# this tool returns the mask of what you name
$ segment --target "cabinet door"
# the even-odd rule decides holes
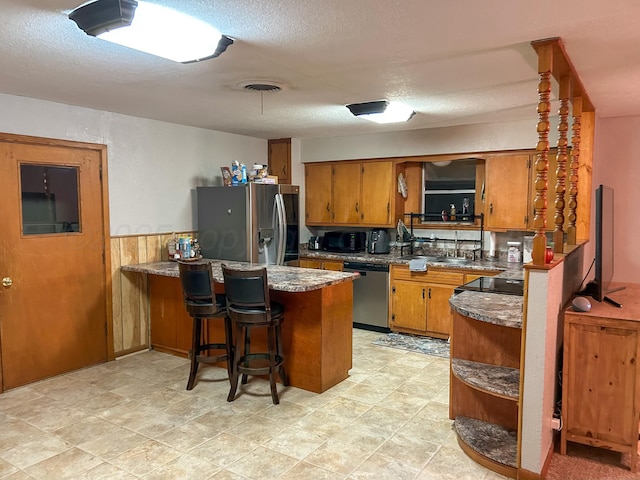
[[[449,303],[449,300],[454,291],[454,287],[431,284],[427,284],[427,320],[426,331],[446,336],[450,335],[453,317]]]
[[[486,228],[490,230],[526,229],[527,225],[529,173],[530,155],[511,155],[487,158],[485,174],[485,208]]]
[[[638,438],[638,414],[635,406],[638,376],[636,362],[638,351],[638,329],[635,322],[623,322],[590,316],[566,315],[565,320],[565,336],[563,390],[564,445],[566,450],[566,440],[606,447],[619,446],[629,447],[635,454]]]
[[[302,268],[322,269],[322,261],[318,260],[310,259],[300,259],[299,262],[299,266]]]
[[[426,301],[427,291],[426,286],[416,282],[394,281],[392,287],[391,300],[392,304],[391,313],[391,328],[396,327],[414,330],[420,332],[426,332]]]
[[[291,178],[290,174],[291,166],[291,138],[268,140],[268,156],[269,174],[278,176],[278,183],[283,184],[291,184]]]
[[[393,226],[392,217],[392,201],[394,189],[393,172],[393,165],[391,161],[383,162],[367,162],[362,164],[362,177],[361,222],[363,224],[374,226]]]
[[[326,225],[331,223],[331,216],[332,212],[331,203],[331,197],[332,191],[331,187],[332,171],[332,166],[328,164],[315,164],[313,165],[305,165],[305,222],[309,225]]]
[[[360,223],[361,209],[360,199],[361,183],[361,163],[346,163],[333,166],[333,217],[332,219],[334,224],[356,224]]]
[[[327,260],[323,261],[322,268],[325,270],[339,271],[343,271],[343,262],[341,261],[325,261]]]

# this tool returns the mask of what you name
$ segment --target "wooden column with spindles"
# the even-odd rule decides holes
[[[554,242],[554,252],[559,253],[563,253],[564,247],[564,233],[563,229],[565,218],[564,218],[566,183],[566,168],[567,162],[569,102],[571,94],[571,78],[568,76],[563,76],[560,81],[560,90],[559,95],[560,99],[558,131],[559,135],[557,143],[557,163],[554,207],[555,207],[553,240]]]
[[[569,180],[568,221],[567,230],[567,245],[576,245],[577,241],[577,230],[576,225],[577,213],[578,177],[580,154],[581,124],[582,112],[582,97],[573,97],[572,103],[573,119],[571,144],[572,144]]]
[[[537,109],[538,115],[538,122],[537,126],[538,140],[536,148],[537,156],[534,166],[536,175],[535,186],[536,193],[534,203],[535,212],[534,221],[535,235],[533,241],[532,261],[534,265],[545,265],[546,238],[545,233],[546,226],[548,158],[549,146],[549,119],[550,107],[551,75],[553,63],[553,50],[552,45],[547,45],[540,48],[538,65],[539,79],[538,89],[539,101]]]

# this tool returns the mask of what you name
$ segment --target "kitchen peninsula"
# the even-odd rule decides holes
[[[352,280],[358,278],[358,274],[332,271],[321,271],[295,267],[268,265],[267,270],[271,299],[285,305],[285,320],[282,327],[283,348],[290,385],[320,394],[348,377],[348,372],[352,365],[352,319],[353,295]],[[160,351],[186,356],[190,347],[192,321],[184,307],[177,263],[173,262],[157,262],[145,264],[122,266],[123,271],[147,274],[150,315],[151,346]],[[221,260],[211,261],[216,293],[224,291]],[[205,333],[212,340],[222,332],[216,330],[217,322],[207,322],[212,328]],[[224,261],[232,268],[251,268],[252,264],[247,263]]]

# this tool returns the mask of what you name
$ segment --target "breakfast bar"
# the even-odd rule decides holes
[[[291,386],[318,393],[325,391],[348,377],[348,372],[352,365],[352,321],[353,295],[352,280],[358,278],[359,274],[272,265],[268,265],[267,270],[271,299],[283,304],[285,308],[285,318],[282,328],[282,339],[289,382]],[[147,274],[150,315],[151,346],[156,350],[187,357],[191,342],[191,320],[184,307],[177,263],[173,261],[121,266],[123,271]],[[222,293],[224,289],[221,266],[223,261],[211,260],[215,292]],[[222,329],[217,330],[217,322],[208,322],[210,328],[205,332],[210,342],[223,338]],[[231,268],[257,268],[256,264],[224,261]],[[251,341],[259,344],[265,340],[258,337]]]

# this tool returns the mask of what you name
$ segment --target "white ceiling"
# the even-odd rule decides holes
[[[536,119],[537,58],[530,41],[559,36],[600,117],[640,115],[640,3],[636,0],[539,0],[535,1],[483,0],[154,0],[205,20],[236,41],[220,57],[194,64],[180,64],[122,47],[86,35],[64,13],[82,4],[83,0],[0,0],[0,92],[262,138],[325,137],[521,119]],[[352,116],[344,105],[384,98],[410,104],[418,112],[407,124],[377,125]],[[280,92],[262,94],[243,90],[237,85],[246,81],[273,81],[287,86]]]

